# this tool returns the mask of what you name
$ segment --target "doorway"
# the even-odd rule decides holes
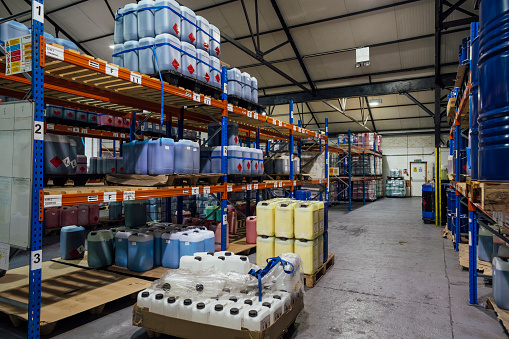
[[[411,189],[410,196],[422,197],[422,185],[427,182],[427,162],[410,162],[410,173]]]

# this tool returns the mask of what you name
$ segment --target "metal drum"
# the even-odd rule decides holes
[[[507,74],[509,74],[509,50],[507,46],[509,42],[509,0],[491,1],[483,0],[480,4],[479,59],[479,169],[478,180],[501,181],[509,181],[509,173],[507,169],[509,165],[509,91],[507,85]]]

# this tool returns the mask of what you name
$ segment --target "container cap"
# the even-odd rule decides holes
[[[248,290],[246,289],[244,289],[239,292],[243,294],[248,294]]]
[[[224,256],[220,256],[217,258],[224,261],[225,259],[225,257]]]
[[[176,302],[176,298],[174,297],[170,297],[167,299],[167,303],[168,303],[172,304]]]
[[[229,300],[232,301],[237,302],[238,300],[238,298],[236,297],[230,297]]]
[[[144,298],[148,297],[150,294],[149,292],[142,292],[141,296]]]
[[[275,295],[274,294],[273,299],[277,299],[281,300],[281,296],[279,295]]]
[[[248,299],[244,301],[244,304],[251,305],[253,304],[253,301],[250,299]]]
[[[230,252],[225,252],[224,255],[227,256],[232,256],[232,253]]]
[[[207,255],[214,256],[214,252],[207,252]]]
[[[216,304],[214,308],[215,311],[222,311],[223,309],[223,305],[219,304]]]
[[[246,260],[247,262],[247,257],[243,256],[239,258],[241,259],[240,260],[245,262]]]
[[[238,315],[239,313],[239,309],[237,308],[234,308],[230,309],[230,314],[234,315]]]
[[[205,304],[202,302],[201,302],[197,304],[197,309],[204,309],[205,308]]]
[[[164,295],[160,293],[155,296],[156,300],[162,300],[164,297]]]
[[[169,291],[171,289],[171,285],[168,283],[164,283],[162,287],[163,290],[165,291]]]
[[[249,317],[257,317],[258,313],[256,310],[250,310],[249,313]]]
[[[184,301],[184,305],[186,305],[187,306],[192,304],[192,300],[190,299],[185,299]]]
[[[229,293],[232,291],[228,288],[224,288],[223,291],[224,292]]]
[[[270,308],[271,306],[272,305],[268,302],[263,302],[262,305],[263,306]]]
[[[202,261],[202,258],[200,256],[196,256],[195,255],[194,260],[201,261]]]
[[[204,287],[203,284],[197,284],[196,287],[196,291],[203,291]]]

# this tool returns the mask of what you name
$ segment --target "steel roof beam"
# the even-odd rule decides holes
[[[434,114],[427,108],[415,98],[413,96],[406,92],[402,93],[399,94],[404,95],[413,102],[426,112],[426,113],[432,117],[434,117]]]
[[[212,9],[218,7],[235,2],[239,1],[237,0],[229,0],[219,3],[207,6],[194,10],[194,12],[198,12],[203,11],[210,9]]]
[[[313,93],[316,89],[314,84],[304,63],[303,59],[300,54],[294,40],[286,23],[280,10],[276,0],[271,0],[271,3],[275,11],[279,21],[284,31],[288,41],[289,41],[293,51],[305,76],[310,87]]]
[[[305,103],[315,122],[318,128],[321,128],[320,125],[317,120],[315,116],[308,103],[307,101],[306,103]]]
[[[434,89],[434,76],[403,80],[374,83],[359,85],[330,88],[316,91],[314,97],[309,91],[270,95],[262,97],[258,100],[261,105],[280,105],[285,104],[291,100],[295,103],[302,102],[334,99],[378,95],[397,94],[405,92],[413,92]],[[442,75],[443,82],[453,82],[456,76],[456,72]]]
[[[12,12],[5,2],[5,0],[1,0],[1,1],[3,5],[6,9],[10,16],[14,15],[13,14]]]
[[[444,20],[450,15],[457,9],[459,9],[462,4],[466,2],[466,0],[458,0],[456,3],[449,7],[449,9],[448,9],[442,13],[442,18],[440,19]]]
[[[104,0],[105,3],[107,7],[113,18],[114,20],[115,18],[115,14],[110,5],[108,1],[109,0]]]
[[[456,9],[457,11],[461,12],[470,16],[476,16],[477,14],[471,12],[464,9],[460,7]],[[454,5],[445,0],[442,0],[442,2],[445,6],[446,5],[450,7]]]
[[[442,25],[444,29],[455,27],[467,24],[471,24],[470,23],[479,21],[479,17],[477,16],[473,17],[470,17],[456,20],[444,22],[443,21]],[[441,33],[443,34],[447,33],[445,32]]]
[[[390,118],[376,119],[377,122],[386,121],[405,120],[415,119],[419,119],[424,118],[429,119],[429,117],[427,116],[413,116],[411,117],[406,117]],[[329,122],[329,125],[334,124],[350,124],[354,122],[350,121],[338,121],[336,122]],[[429,127],[432,128],[434,127]],[[376,132],[377,133],[380,131]]]
[[[375,133],[379,133],[378,132],[376,128],[373,117],[370,105],[367,97],[364,97],[367,107],[371,121],[373,128]]]

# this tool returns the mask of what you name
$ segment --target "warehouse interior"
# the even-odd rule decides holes
[[[0,165],[0,283],[0,325],[6,338],[59,338],[201,338],[207,336],[241,338],[362,338],[366,337],[501,338],[509,336],[509,205],[509,176],[503,171],[508,153],[506,124],[508,88],[503,75],[509,0],[475,0],[201,0],[60,0],[0,0],[0,77],[0,141],[6,145],[0,156],[8,161]]]

